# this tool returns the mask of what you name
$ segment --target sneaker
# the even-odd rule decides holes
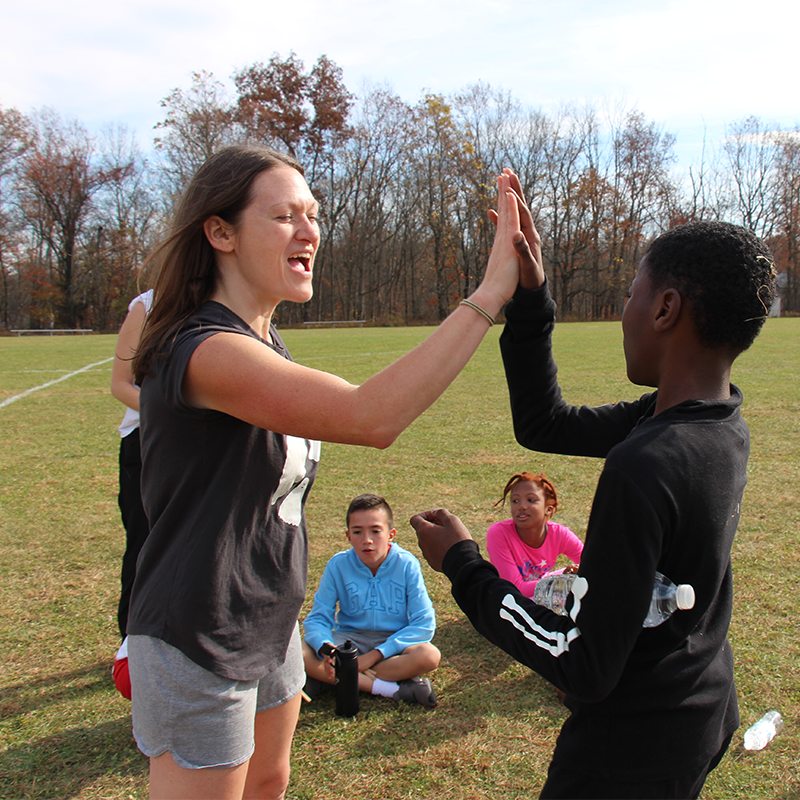
[[[431,708],[437,706],[437,699],[430,680],[426,678],[415,677],[407,680],[400,681],[398,691],[394,693],[393,699],[397,701],[402,700],[409,703],[417,703],[426,707]]]

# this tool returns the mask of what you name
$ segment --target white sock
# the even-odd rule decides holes
[[[399,690],[399,684],[395,682],[386,681],[376,678],[373,683],[371,693],[374,695],[390,698]]]

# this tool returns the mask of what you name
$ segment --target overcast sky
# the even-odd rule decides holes
[[[3,42],[0,51],[0,106],[28,112],[47,106],[97,132],[106,124],[123,124],[135,132],[146,150],[151,146],[153,125],[164,117],[160,102],[173,88],[189,88],[192,72],[205,70],[227,84],[234,71],[277,54],[284,58],[293,50],[309,68],[324,53],[343,69],[345,85],[356,94],[366,82],[386,84],[411,104],[427,90],[447,95],[479,81],[507,90],[526,105],[550,112],[562,102],[593,101],[599,108],[634,107],[675,137],[682,164],[698,161],[704,135],[711,147],[721,139],[727,126],[752,114],[785,128],[800,124],[798,35],[800,7],[789,0],[380,0],[78,0],[6,0],[0,15]]]

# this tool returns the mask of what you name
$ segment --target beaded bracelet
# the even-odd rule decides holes
[[[489,322],[490,326],[495,324],[495,319],[485,310],[479,306],[475,303],[468,299],[464,299],[460,301],[459,305],[465,305],[479,313],[482,316]]]

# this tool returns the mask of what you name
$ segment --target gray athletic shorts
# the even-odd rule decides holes
[[[168,751],[178,766],[189,769],[234,767],[249,760],[254,751],[254,722],[256,713],[281,705],[300,693],[305,679],[299,630],[296,627],[283,664],[261,680],[237,681],[223,678],[200,667],[177,649],[158,639],[145,636],[128,637],[129,664],[132,686],[132,712],[134,737],[140,750],[148,757],[157,757]]]
[[[354,644],[358,651],[359,655],[365,654],[377,648],[386,641],[390,634],[385,631],[333,631],[334,645],[339,646],[344,645],[345,641],[349,640]]]

